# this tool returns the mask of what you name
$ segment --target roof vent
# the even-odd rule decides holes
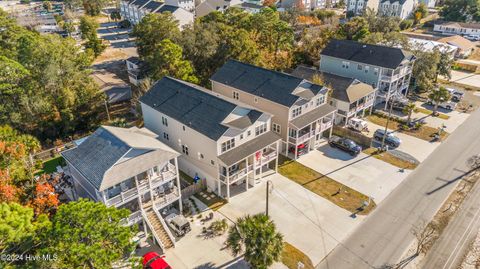
[[[364,45],[361,47],[365,48],[368,46]]]

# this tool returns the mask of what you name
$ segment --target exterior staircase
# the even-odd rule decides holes
[[[148,219],[148,223],[150,227],[150,229],[154,231],[155,232],[154,234],[156,238],[160,241],[161,245],[164,250],[174,247],[174,244],[167,233],[166,228],[159,219],[159,218],[152,207],[148,207],[150,208],[145,208],[145,212]]]

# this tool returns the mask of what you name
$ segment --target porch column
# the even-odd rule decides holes
[[[277,141],[276,144],[277,151],[276,152],[275,168],[275,172],[278,173],[278,165],[279,149],[279,145],[280,141]]]
[[[296,138],[294,146],[295,150],[294,151],[294,160],[298,159],[297,158],[298,148],[297,149],[298,143],[298,138],[299,130],[297,130],[296,133]]]
[[[230,181],[229,170],[227,167],[227,189],[226,187],[227,191],[227,201],[230,202],[229,200],[230,198]]]
[[[217,193],[219,197],[223,197],[221,195],[221,178],[220,171],[218,166],[216,166],[217,168]]]
[[[386,110],[388,105],[388,101],[390,98],[390,92],[392,84],[393,83],[390,83],[388,89],[385,101],[385,105],[384,109]]]
[[[333,126],[333,122],[335,117],[335,112],[334,112],[330,115],[332,116],[332,120],[331,123],[332,123],[330,127],[329,135],[329,139],[332,135],[333,129],[334,124]]]
[[[177,156],[174,160],[174,161],[176,172],[177,186],[179,194],[179,205],[180,213],[183,212],[183,207],[181,193],[181,188],[179,174],[178,163]]]
[[[357,113],[358,113],[357,109],[359,104],[359,100],[356,101],[355,112],[355,119],[357,117]]]
[[[246,159],[245,158],[246,166],[246,188],[247,192],[249,188],[248,184],[249,186],[249,168],[248,159],[248,155]]]

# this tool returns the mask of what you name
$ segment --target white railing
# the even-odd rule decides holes
[[[277,152],[275,151],[272,152],[267,155],[262,155],[262,159],[261,157],[262,163],[264,163],[270,161],[270,160],[275,158],[277,156]]]
[[[156,206],[158,208],[162,208],[174,201],[178,200],[180,197],[177,187],[174,187],[172,192],[161,197],[156,199],[158,199],[161,201],[154,201],[154,206]]]
[[[320,131],[323,131],[331,127],[332,125],[332,121],[330,121],[325,123],[323,122],[319,125],[321,125],[321,127]]]
[[[160,238],[157,234],[146,213],[142,207],[141,211],[144,218],[154,237],[159,245],[162,249],[162,250],[166,250],[164,244],[163,246],[163,242],[161,242]]]
[[[307,141],[311,136],[311,132],[309,132],[297,138],[293,137],[289,137],[290,142],[297,144],[300,143]]]
[[[167,234],[173,245],[174,248],[176,244],[175,238],[168,227],[165,221],[162,217],[158,212],[156,207],[153,204],[153,209],[163,228]]]

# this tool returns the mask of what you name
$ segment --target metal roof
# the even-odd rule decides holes
[[[225,165],[230,166],[240,161],[271,144],[281,139],[281,137],[271,131],[263,134],[247,142],[224,153],[218,157]]]

